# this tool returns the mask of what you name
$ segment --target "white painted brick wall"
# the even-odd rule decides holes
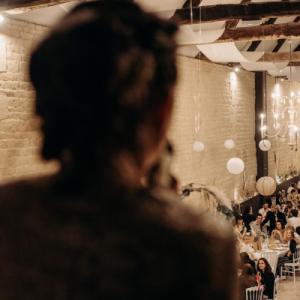
[[[47,28],[40,26],[24,22],[11,19],[6,19],[4,23],[0,25],[0,37],[5,44],[7,60],[5,72],[0,72],[0,182],[2,182],[25,176],[51,172],[56,167],[52,164],[45,164],[39,159],[38,151],[41,141],[41,137],[38,131],[38,122],[33,116],[33,106],[34,92],[28,78],[28,65],[31,49],[40,38],[47,32]]]
[[[255,107],[255,85],[253,73],[242,71],[236,74],[230,68],[185,57],[179,57],[179,78],[173,118],[169,135],[175,147],[176,154],[174,158],[173,171],[179,179],[181,185],[192,182],[217,185],[232,199],[234,187],[238,186],[240,190],[243,183],[243,175],[230,175],[225,167],[229,158],[236,156],[242,158],[245,162],[245,176],[246,188],[253,193],[256,174],[255,125],[254,111]],[[200,140],[206,145],[203,153],[197,153],[192,150],[194,140]],[[230,137],[236,142],[236,148],[231,151],[224,148],[224,141]],[[200,116],[200,130],[198,134],[195,133],[195,116],[198,112]]]

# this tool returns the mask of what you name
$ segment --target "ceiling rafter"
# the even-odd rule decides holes
[[[226,23],[225,28],[228,29],[236,28],[236,27],[238,24],[240,20],[228,20],[230,21],[226,21]],[[240,4],[243,4],[248,2],[250,0],[242,0]]]
[[[206,6],[201,6],[201,19],[200,21],[199,7],[192,8],[193,18],[193,23],[202,22],[213,22],[220,21],[237,20],[241,19],[248,20],[277,17],[283,16],[300,15],[300,2],[278,2],[256,3],[247,2],[240,4],[225,4]],[[191,7],[176,10],[175,16],[171,19],[177,20],[180,25],[189,24],[191,21]]]
[[[252,41],[267,40],[290,39],[295,39],[299,38],[300,34],[300,23],[290,22],[292,23],[278,24],[272,24],[256,26],[240,28],[233,29],[229,29],[225,30],[224,34],[216,41],[216,43],[221,42],[244,41]]]

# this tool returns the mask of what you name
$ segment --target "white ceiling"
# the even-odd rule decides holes
[[[180,27],[178,38],[178,42],[181,46],[178,50],[178,54],[191,57],[195,57],[200,51],[212,61],[225,63],[228,62],[244,63],[246,70],[266,70],[274,76],[273,65],[271,69],[263,63],[256,62],[258,58],[250,59],[247,50],[251,42],[229,43],[218,44],[214,42],[221,36],[225,29],[225,22],[217,22],[198,25],[189,24]],[[77,4],[88,0],[77,0],[68,3],[34,10],[26,13],[12,15],[11,17],[25,21],[50,27],[53,25]],[[170,18],[174,14],[176,9],[181,8],[186,0],[134,0],[138,3],[145,9],[157,13],[163,17]],[[255,51],[262,53],[266,51],[272,51],[278,42],[274,40],[261,42]],[[201,6],[216,4],[238,4],[242,0],[202,0]],[[245,27],[258,25],[266,20],[264,19],[257,22],[251,21],[240,21],[236,27]],[[294,16],[290,17],[285,17],[277,18],[276,23],[285,23],[293,20]],[[281,47],[280,52],[288,52],[290,46],[286,41]],[[300,40],[294,40],[292,43],[292,50],[299,46]],[[282,0],[252,0],[252,2],[265,2],[280,1]],[[300,79],[300,67],[296,67],[297,71]],[[214,51],[218,54],[213,56]],[[199,44],[204,44],[204,46],[199,46]]]

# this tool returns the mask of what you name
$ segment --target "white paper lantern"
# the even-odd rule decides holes
[[[227,168],[228,172],[232,174],[237,175],[243,172],[245,167],[243,160],[239,158],[235,157],[230,159],[229,159],[227,163]]]
[[[231,150],[229,149],[233,149],[235,146],[235,142],[231,139],[227,139],[226,141],[225,139],[224,146],[225,148]]]
[[[193,145],[193,150],[196,152],[201,152],[203,151],[205,147],[203,143],[199,141],[195,141]]]
[[[264,196],[269,196],[273,194],[276,190],[276,184],[275,180],[271,177],[267,176],[263,177],[262,177],[257,181],[256,186],[256,188],[259,193]]]
[[[264,139],[260,141],[259,144],[259,148],[263,151],[269,151],[271,148],[271,142],[269,140],[265,139]]]

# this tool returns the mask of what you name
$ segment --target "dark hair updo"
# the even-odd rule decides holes
[[[109,1],[98,1],[81,4],[65,17],[60,23],[38,47],[33,54],[30,67],[30,76],[36,91],[36,112],[42,118],[44,139],[42,154],[45,159],[61,159],[65,150],[69,151],[75,159],[98,159],[101,154],[105,157],[124,148],[138,154],[143,144],[138,129],[144,123],[148,116],[159,108],[168,98],[176,80],[176,53],[175,34],[177,27],[173,24],[143,11],[133,2],[121,0],[111,0]]]

